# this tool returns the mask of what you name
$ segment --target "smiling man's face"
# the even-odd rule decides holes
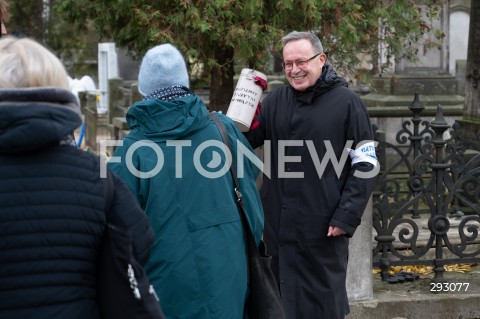
[[[290,41],[284,46],[283,51],[284,64],[293,63],[293,68],[290,70],[285,70],[286,77],[292,87],[299,91],[304,91],[309,87],[316,83],[321,75],[323,67],[326,61],[326,54],[320,54],[311,60],[308,60],[320,52],[315,51],[310,42],[304,38],[300,40]],[[297,61],[308,61],[305,67],[298,68]]]

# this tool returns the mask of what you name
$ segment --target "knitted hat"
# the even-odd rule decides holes
[[[172,44],[163,44],[152,48],[147,52],[142,61],[139,72],[138,79],[138,87],[139,91],[143,96],[147,96],[162,88],[178,85],[189,87],[189,80],[186,65],[182,55]]]

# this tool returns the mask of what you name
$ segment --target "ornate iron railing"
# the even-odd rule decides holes
[[[480,132],[477,133],[476,140],[466,140],[460,126],[457,122],[451,128],[445,120],[441,106],[438,106],[435,118],[430,122],[421,119],[420,114],[424,109],[416,93],[410,108],[413,114],[412,120],[402,122],[402,129],[396,134],[396,144],[385,141],[380,131],[374,127],[376,135],[378,156],[382,168],[377,180],[377,187],[374,193],[373,222],[376,244],[373,250],[373,266],[381,268],[382,279],[387,280],[390,266],[405,265],[432,265],[435,272],[434,280],[439,282],[444,281],[444,266],[452,264],[480,262],[480,240],[478,232],[480,225]],[[444,139],[445,133],[450,133],[452,137]]]

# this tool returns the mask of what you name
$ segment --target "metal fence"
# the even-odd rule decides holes
[[[403,122],[401,130],[396,134],[396,143],[385,142],[384,134],[374,127],[381,170],[377,180],[377,187],[374,193],[373,216],[374,238],[376,242],[373,249],[373,266],[381,268],[382,279],[387,280],[390,266],[415,265],[426,265],[433,266],[435,272],[434,281],[444,281],[444,265],[480,262],[480,240],[478,232],[480,225],[480,131],[473,140],[467,140],[458,122],[451,126],[445,120],[441,106],[438,106],[435,118],[430,122],[422,119],[419,114],[426,108],[420,103],[418,93],[410,107],[413,115],[411,120]]]

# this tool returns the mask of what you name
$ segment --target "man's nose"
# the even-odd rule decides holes
[[[301,70],[298,66],[296,62],[295,61],[292,65],[292,69],[291,71],[295,73]]]

